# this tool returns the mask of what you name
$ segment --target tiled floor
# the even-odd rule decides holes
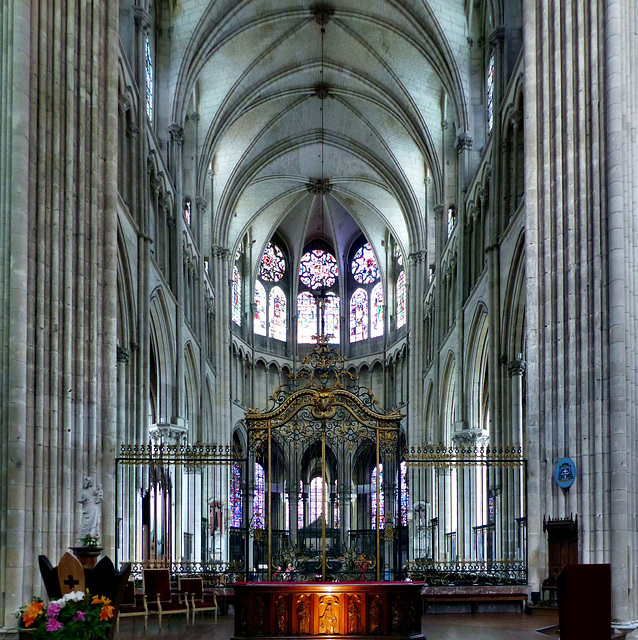
[[[550,630],[542,634],[536,630],[557,624],[557,615],[553,613],[546,613],[530,615],[514,613],[495,614],[431,614],[423,617],[422,630],[427,640],[548,640],[557,638],[557,632]],[[160,638],[164,640],[200,640],[211,639],[228,640],[233,634],[234,616],[220,616],[216,625],[212,616],[203,617],[199,617],[193,627],[186,627],[184,621],[175,617],[164,618],[161,636],[158,632],[156,620],[149,620],[149,627],[146,636],[142,619],[125,619],[121,621],[120,633],[115,640],[130,640],[140,638]]]

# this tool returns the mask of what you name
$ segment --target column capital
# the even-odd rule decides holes
[[[517,358],[511,361],[507,365],[508,371],[511,377],[517,376],[521,376],[525,373],[526,367],[526,362],[520,354]]]
[[[137,27],[145,31],[149,30],[151,25],[151,17],[149,13],[142,7],[138,5],[133,6],[134,17],[134,21]]]
[[[491,46],[496,46],[502,43],[504,39],[505,35],[505,28],[503,25],[499,25],[493,29],[493,30],[489,35],[489,42]]]
[[[438,204],[433,207],[434,215],[435,213],[435,218],[440,219],[443,217],[443,213],[445,209],[445,205],[443,204]]]
[[[198,213],[198,214],[203,215],[205,212],[208,203],[207,200],[200,196],[196,196],[196,205]]]
[[[168,130],[171,140],[171,142],[176,143],[181,146],[184,142],[184,129],[178,123],[174,123],[168,126]]]
[[[457,136],[456,143],[457,152],[460,154],[464,151],[471,151],[473,144],[473,138],[466,132],[464,132]]]

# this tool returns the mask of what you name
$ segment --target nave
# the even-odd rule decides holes
[[[520,613],[470,614],[461,616],[450,614],[430,614],[423,617],[422,630],[427,640],[517,640],[539,640],[559,637],[555,628],[557,624],[557,612],[544,612],[531,615]],[[137,640],[141,638],[160,638],[164,640],[228,640],[233,634],[234,615],[220,617],[217,624],[213,624],[212,617],[197,618],[194,626],[186,628],[181,620],[172,620],[163,626],[163,633],[159,637],[156,621],[149,620],[148,632],[144,634],[142,621],[130,618],[121,620],[120,634],[116,635],[116,640]]]

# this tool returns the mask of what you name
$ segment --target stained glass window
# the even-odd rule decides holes
[[[351,263],[352,274],[355,280],[361,284],[370,284],[376,281],[379,277],[379,271],[377,261],[371,246],[368,242],[361,247],[356,252]]]
[[[383,335],[384,329],[384,298],[381,281],[372,289],[371,296],[372,305],[371,309],[372,319],[370,331],[371,338]]]
[[[266,317],[267,295],[264,286],[258,281],[256,281],[255,288],[255,297],[254,301],[255,305],[254,328],[254,332],[259,335],[266,336]]]
[[[253,504],[253,526],[257,528],[265,529],[265,492],[265,473],[262,465],[256,462],[254,466],[254,481]]]
[[[310,484],[310,523],[314,523],[323,513],[322,496],[323,481],[321,477],[314,477]]]
[[[338,344],[340,340],[340,312],[339,297],[330,293],[326,298],[324,313],[324,328],[326,335],[331,335],[334,336],[327,341],[332,344]]]
[[[371,521],[372,529],[376,529],[376,525],[377,511],[379,518],[379,528],[385,528],[385,517],[383,485],[383,465],[379,463],[378,468],[379,490],[379,499],[377,504],[377,467],[373,468],[371,475]]]
[[[300,479],[299,485],[298,504],[298,528],[303,528],[304,524],[304,511],[303,488],[303,483]]]
[[[302,283],[311,289],[328,288],[334,285],[338,276],[338,266],[334,256],[325,251],[317,249],[306,253],[300,260],[299,275]]]
[[[150,41],[148,35],[146,35],[145,42],[145,73],[146,95],[146,109],[148,117],[152,122],[153,114],[153,101],[154,82],[153,63],[151,53]]]
[[[243,505],[241,487],[241,468],[242,466],[240,462],[234,462],[231,469],[230,498],[230,527],[242,527],[243,513]]]
[[[368,335],[368,294],[364,289],[358,288],[351,297],[350,306],[350,341],[354,342],[367,339]]]
[[[401,270],[396,282],[396,299],[397,309],[396,313],[397,319],[397,329],[406,324],[406,293],[405,272]]]
[[[487,124],[487,133],[490,134],[492,130],[494,122],[494,88],[495,66],[494,55],[490,55],[488,64],[486,80],[486,102]]]
[[[286,341],[286,297],[283,291],[280,287],[273,287],[270,292],[269,301],[269,337],[282,341]]]
[[[340,529],[340,523],[341,525],[340,516],[340,505],[338,487],[338,481],[335,480],[334,495],[335,495],[334,502],[334,529]]]
[[[308,292],[303,292],[297,296],[297,310],[298,314],[297,327],[297,336],[299,344],[309,344],[314,342],[312,336],[317,334],[317,304],[313,295]]]
[[[184,202],[184,219],[186,223],[190,228],[191,225],[191,215],[192,211],[191,207],[192,207],[190,199],[186,199]]]
[[[233,271],[233,280],[232,303],[232,321],[238,325],[241,325],[241,275],[238,266],[234,264]]]
[[[285,260],[282,251],[274,243],[269,242],[267,247],[262,257],[259,270],[259,277],[263,280],[269,282],[277,282],[282,279],[286,268]]]
[[[397,262],[400,265],[398,266],[402,266],[403,264],[403,256],[402,252],[398,249],[397,249],[395,254]]]
[[[447,234],[449,238],[450,234],[451,235],[455,225],[456,219],[455,210],[456,209],[452,206],[448,208]]]
[[[407,462],[403,461],[400,466],[400,485],[399,502],[397,506],[397,510],[400,515],[400,524],[403,526],[407,526],[407,515],[409,508],[409,494],[407,482]]]

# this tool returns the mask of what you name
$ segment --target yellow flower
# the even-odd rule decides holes
[[[24,611],[22,618],[25,624],[25,627],[29,627],[30,625],[34,623],[38,616],[41,614],[44,603],[35,601]]]

